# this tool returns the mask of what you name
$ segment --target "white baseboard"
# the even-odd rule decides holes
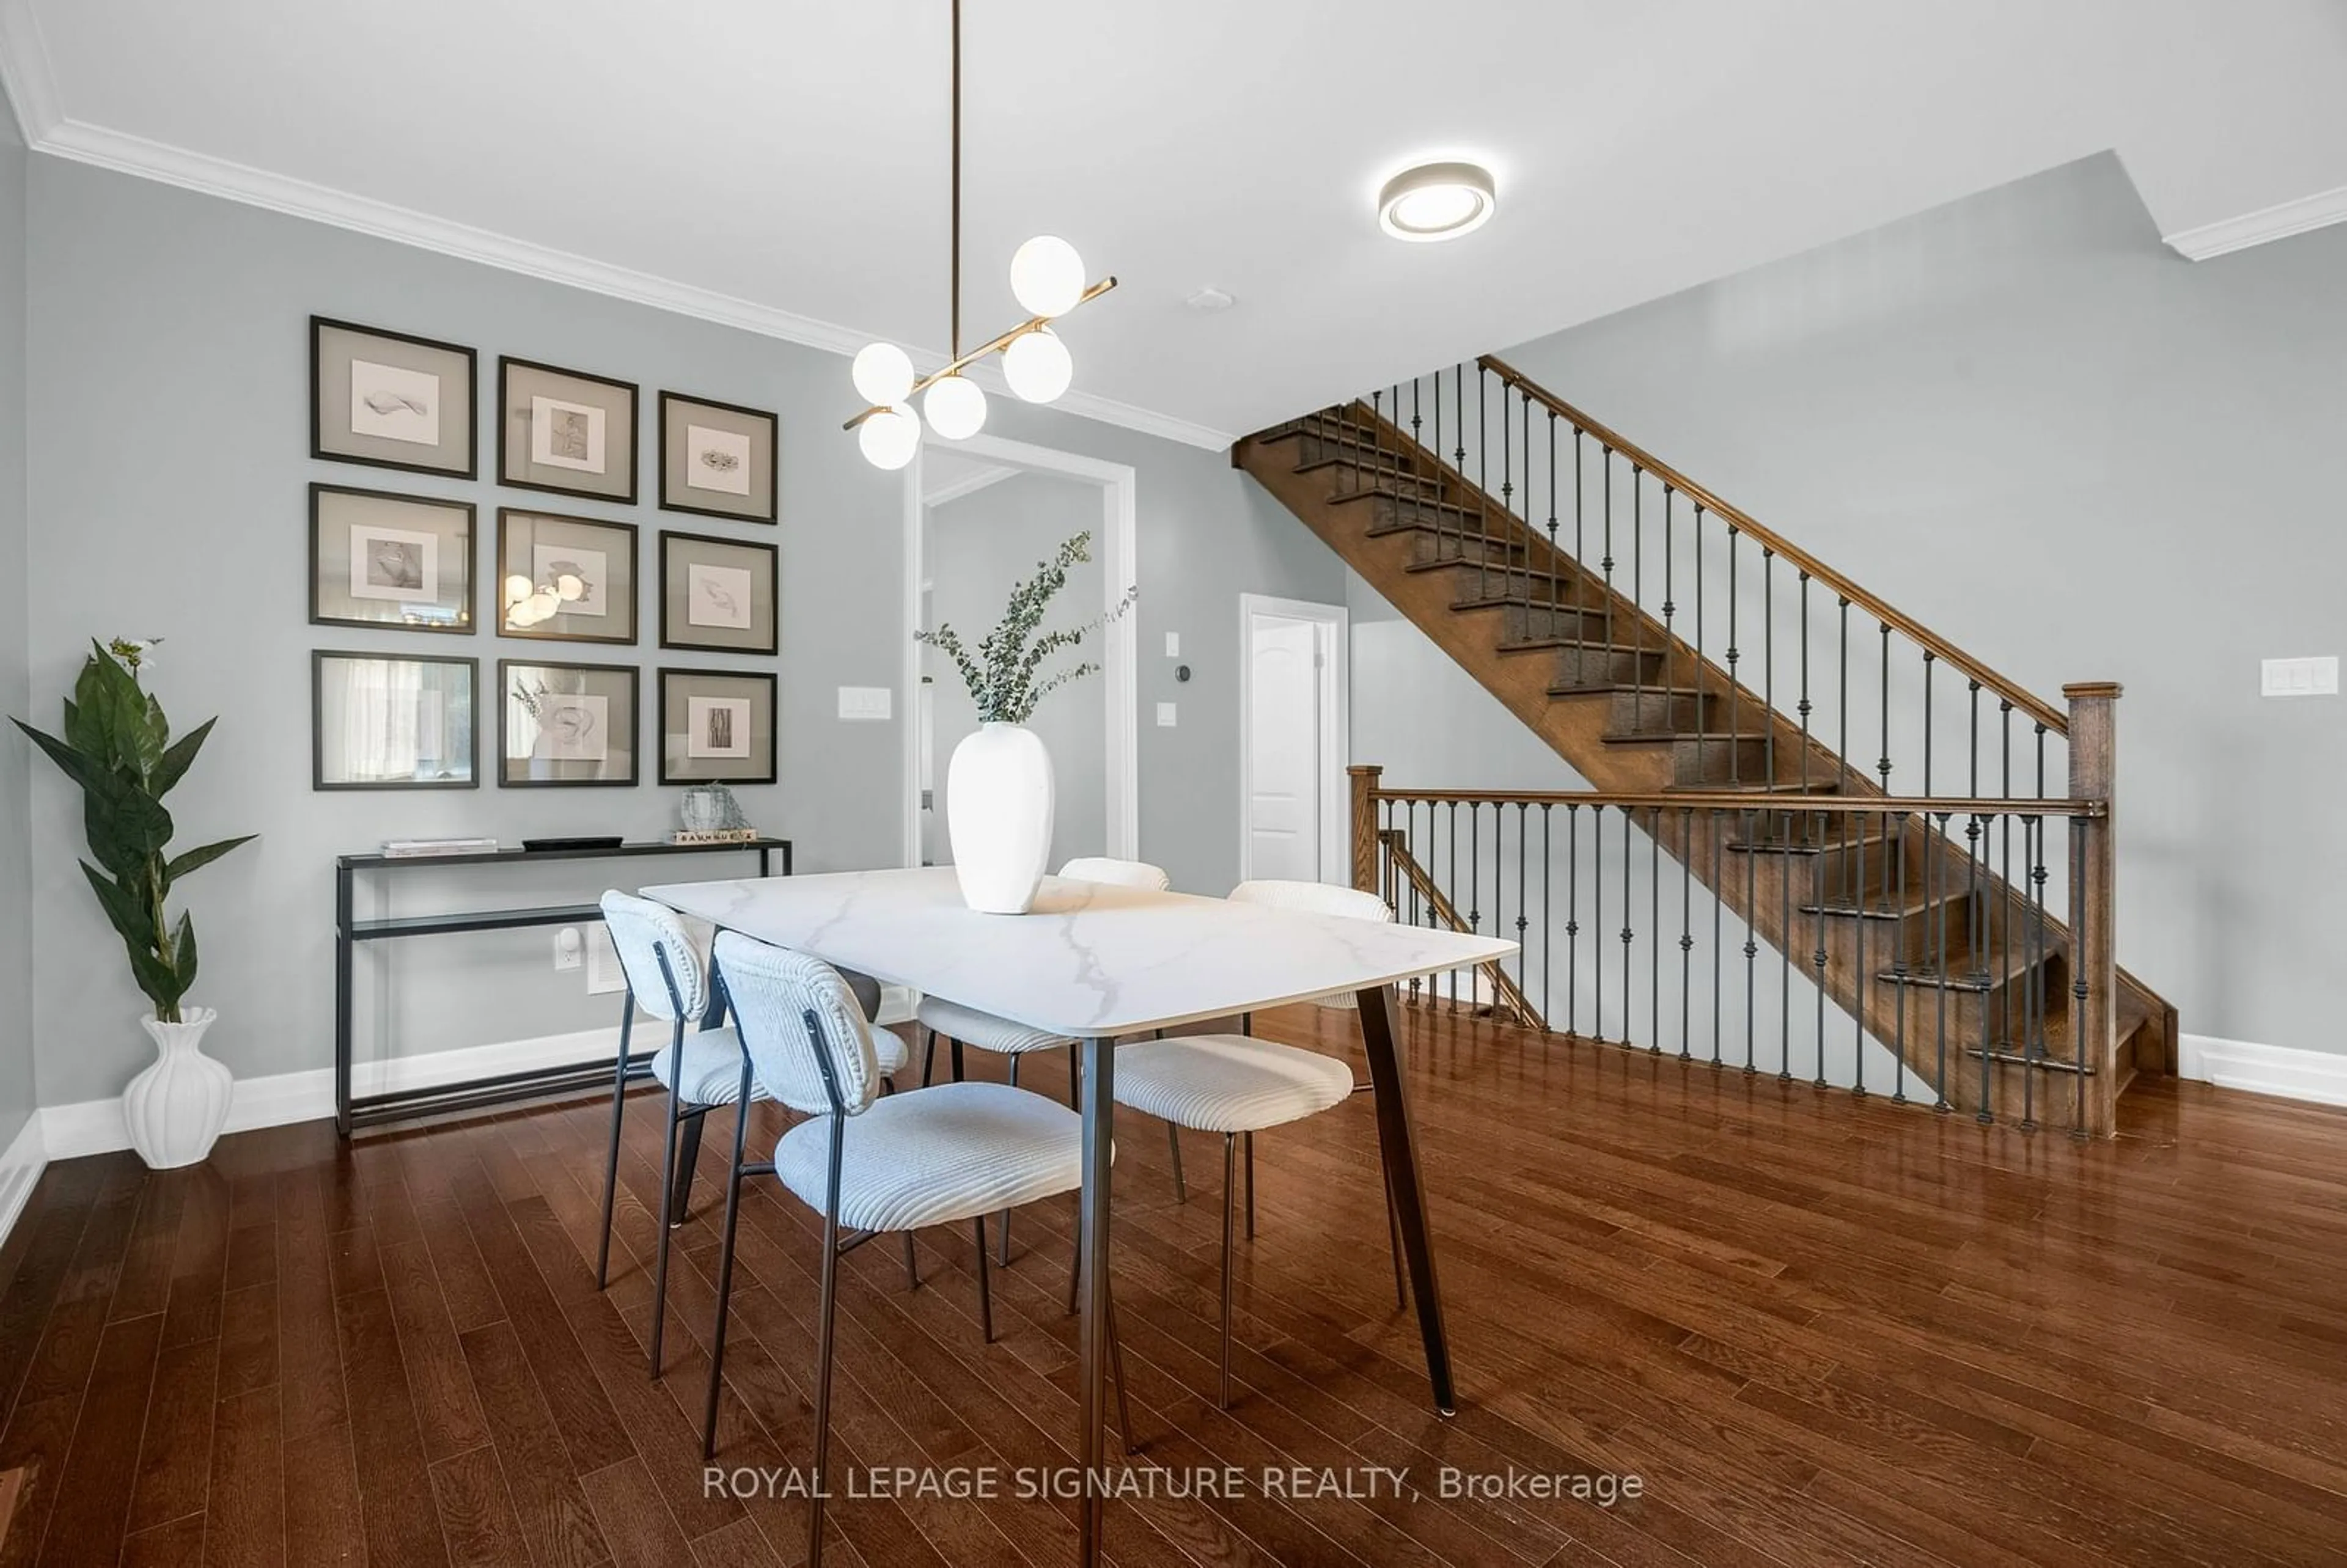
[[[2217,1086],[2337,1106],[2347,1106],[2347,1055],[2188,1034],[2178,1039],[2178,1072],[2181,1077],[2207,1081]]]
[[[0,1157],[0,1241],[5,1241],[23,1211],[47,1162],[42,1115],[37,1109],[28,1114],[22,1128]]]
[[[610,1061],[618,1040],[615,1027],[358,1063],[353,1073],[354,1093],[364,1094],[430,1087],[491,1075]],[[324,1118],[334,1113],[333,1070],[314,1069],[236,1081],[224,1132],[233,1132]],[[46,1108],[37,1113],[41,1144],[48,1160],[63,1159],[127,1149],[129,1143],[118,1097]]]

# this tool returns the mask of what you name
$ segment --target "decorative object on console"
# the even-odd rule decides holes
[[[772,672],[693,670],[664,668],[660,671],[661,783],[664,784],[713,782],[771,784],[776,777],[775,712],[776,679]]]
[[[778,551],[775,546],[682,532],[661,534],[660,646],[668,649],[695,649],[771,655],[777,651],[777,597]]]
[[[681,827],[670,835],[672,844],[715,844],[755,841],[760,831],[752,825],[730,787],[722,783],[712,783],[686,789],[680,803]]]
[[[496,852],[500,846],[500,841],[494,837],[472,836],[436,838],[388,839],[383,842],[381,852],[386,858],[417,858],[453,855],[471,855]]]
[[[152,1169],[176,1169],[205,1159],[226,1121],[233,1078],[227,1067],[201,1054],[200,1039],[218,1016],[213,1009],[180,1006],[198,973],[198,950],[190,916],[183,908],[174,927],[166,906],[174,883],[253,838],[246,834],[168,856],[173,824],[161,798],[185,775],[216,722],[210,719],[175,741],[161,706],[140,684],[153,643],[119,640],[93,649],[65,706],[62,738],[14,722],[82,790],[87,843],[98,864],[81,863],[86,877],[126,948],[134,981],[154,1007],[142,1024],[157,1045],[158,1060],[133,1079],[124,1093],[123,1112],[133,1147]]]
[[[632,384],[502,355],[499,361],[498,470],[500,481],[509,486],[634,504],[637,499],[638,427],[636,409],[638,388]]]
[[[949,761],[947,785],[948,828],[958,879],[967,905],[983,913],[1024,914],[1030,907],[1050,854],[1056,787],[1048,750],[1026,724],[1042,698],[1064,683],[1099,671],[1099,665],[1085,661],[1044,676],[1041,661],[1061,649],[1079,648],[1087,635],[1129,611],[1136,595],[1129,590],[1113,609],[1081,626],[1038,634],[1043,614],[1074,564],[1090,560],[1087,531],[1062,543],[1053,560],[1040,564],[1034,576],[1013,589],[1001,622],[981,641],[974,656],[948,623],[913,635],[953,660],[978,710],[981,727],[960,742]]]
[[[477,354],[468,347],[314,316],[311,318],[311,456],[317,458],[470,478],[477,477],[476,445]]]
[[[639,782],[637,735],[639,671],[629,666],[499,661],[499,784],[506,786],[631,786]]]
[[[774,413],[663,391],[659,398],[661,474],[660,505],[664,509],[731,519],[772,524],[778,520],[778,419]]]
[[[476,630],[471,611],[475,508],[472,504],[316,483],[311,484],[310,623],[471,634]]]
[[[321,650],[313,656],[313,788],[320,790],[396,788],[474,788],[478,784],[476,721],[478,666],[474,659],[436,656],[394,656]]]
[[[1003,374],[1012,392],[1025,401],[1047,405],[1064,394],[1072,376],[1072,359],[1050,323],[1117,286],[1113,275],[1086,286],[1083,264],[1076,250],[1061,237],[1043,235],[1030,239],[1014,252],[1010,270],[1012,292],[1030,318],[968,354],[963,353],[960,313],[961,241],[961,11],[959,0],[951,5],[951,151],[949,363],[917,380],[911,358],[890,343],[872,343],[856,355],[851,367],[852,383],[869,405],[845,424],[857,433],[860,450],[876,467],[897,470],[910,462],[920,444],[922,414],[938,436],[955,441],[975,435],[984,425],[988,406],[981,388],[963,372],[993,354],[1001,353]]]
[[[498,513],[499,635],[505,637],[632,645],[637,641],[637,526],[517,508],[500,508]]]

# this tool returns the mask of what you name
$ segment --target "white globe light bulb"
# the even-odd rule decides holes
[[[1045,234],[1029,240],[1015,251],[1010,266],[1010,282],[1015,298],[1032,315],[1054,318],[1075,307],[1086,286],[1083,265],[1077,251],[1064,240]]]
[[[564,573],[556,578],[553,587],[559,599],[564,601],[576,601],[583,598],[586,589],[583,579],[574,573]]]
[[[1012,392],[1024,401],[1039,404],[1051,403],[1065,393],[1072,379],[1072,360],[1063,342],[1046,327],[1022,334],[1010,344],[1003,353],[1003,372]]]
[[[885,470],[901,469],[913,459],[920,441],[920,424],[911,406],[899,403],[865,420],[858,427],[858,444],[864,456],[875,466]]]
[[[933,384],[923,398],[923,408],[931,428],[947,440],[959,440],[977,434],[985,422],[987,408],[985,395],[977,384],[961,375],[948,376]]]
[[[503,584],[505,602],[510,606],[528,599],[534,589],[534,585],[528,577],[518,573],[506,578]]]
[[[531,597],[526,596],[509,606],[506,612],[507,625],[517,628],[527,628],[536,623],[538,619],[533,609],[534,600]]]
[[[537,589],[527,602],[531,610],[534,621],[542,621],[559,612],[563,602],[557,593],[548,589],[541,588]]]
[[[871,405],[883,407],[899,404],[908,395],[916,378],[913,364],[904,351],[891,343],[875,343],[862,349],[853,359],[851,374],[856,389]]]

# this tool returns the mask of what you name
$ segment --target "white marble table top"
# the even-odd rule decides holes
[[[1359,990],[1513,954],[1518,944],[1494,938],[1052,877],[1046,878],[1029,916],[976,914],[964,905],[950,866],[661,885],[642,887],[642,896],[721,927],[1050,1032],[1076,1037],[1122,1035],[1178,1026],[1333,993]]]

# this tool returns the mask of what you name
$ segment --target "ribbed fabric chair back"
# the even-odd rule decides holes
[[[1230,900],[1330,916],[1391,922],[1394,914],[1378,894],[1317,882],[1275,879],[1257,879],[1241,883],[1228,895]]]
[[[638,1005],[661,1020],[674,1022],[678,1015],[667,980],[663,979],[659,956],[664,953],[686,1020],[699,1019],[709,1003],[707,975],[687,927],[674,910],[655,902],[613,890],[604,893],[600,904],[618,957]]]
[[[1064,878],[1084,880],[1137,888],[1148,891],[1164,891],[1170,886],[1170,877],[1162,868],[1147,863],[1097,856],[1073,857],[1061,866],[1059,875]]]
[[[715,963],[732,1004],[736,1025],[758,1081],[773,1097],[795,1111],[822,1116],[835,1110],[815,1052],[826,1051],[846,1113],[855,1116],[869,1107],[878,1092],[881,1076],[876,1054],[860,1006],[840,972],[818,959],[729,931],[719,933],[714,945]],[[820,1042],[811,1035],[805,1020],[811,1012],[820,1030]]]

